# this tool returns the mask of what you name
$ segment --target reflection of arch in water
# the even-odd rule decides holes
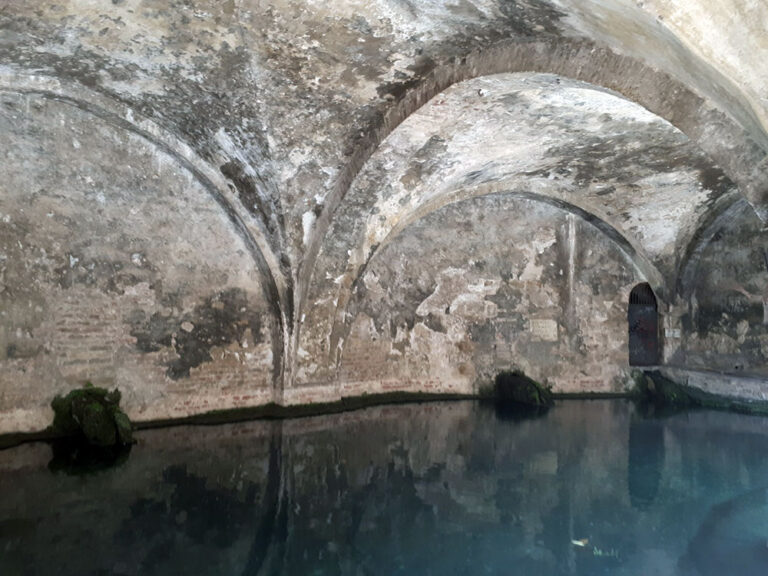
[[[628,310],[629,350],[629,365],[634,366],[650,366],[660,364],[661,348],[659,334],[659,319],[657,299],[649,283],[641,283],[634,287],[630,294]]]
[[[630,421],[629,434],[628,467],[628,487],[631,504],[636,509],[645,511],[651,508],[658,494],[665,459],[664,428],[658,421],[634,418]]]
[[[686,555],[681,559],[680,566],[684,570],[683,574],[694,574],[698,576],[721,576],[729,574],[743,576],[765,576],[768,563],[768,489],[762,488],[747,492],[723,503],[713,506],[690,543]]]
[[[269,459],[266,485],[260,508],[260,514],[261,520],[256,531],[243,574],[249,576],[278,573],[283,560],[284,544],[287,538],[288,528],[288,499],[284,474],[286,470],[283,464],[283,445],[282,422],[277,422],[273,424],[270,440]]]

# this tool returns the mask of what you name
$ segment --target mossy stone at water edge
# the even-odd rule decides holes
[[[118,442],[125,445],[133,443],[132,430],[132,425],[127,415],[123,411],[119,411],[114,414],[114,422],[116,427]]]
[[[636,391],[639,396],[649,401],[658,406],[671,407],[677,407],[681,408],[695,406],[699,404],[685,387],[665,377],[658,371],[651,371],[645,373],[639,372],[635,374]]]
[[[65,396],[56,396],[51,403],[55,415],[52,429],[55,434],[65,436],[81,435],[92,445],[103,446],[126,445],[132,443],[132,426],[127,416],[119,407],[121,395],[118,390],[110,391],[87,384],[85,387],[71,391]]]
[[[674,381],[667,377],[657,370],[635,373],[635,396],[640,406],[653,406],[656,414],[670,414],[678,411],[696,408],[702,408],[733,411],[751,414],[768,415],[768,402],[764,401],[725,396],[708,392],[702,389]]]
[[[552,406],[554,402],[551,391],[547,387],[525,375],[523,372],[517,370],[513,371],[503,371],[496,375],[494,385],[494,398],[496,402],[505,403],[514,403],[538,407],[547,407]]]
[[[110,446],[116,444],[117,440],[117,434],[115,422],[112,416],[103,405],[97,402],[91,402],[84,407],[81,422],[83,434],[90,443],[100,446]]]

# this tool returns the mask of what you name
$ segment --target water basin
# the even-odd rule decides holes
[[[114,468],[83,474],[49,465],[53,454],[50,445],[36,442],[0,452],[0,575],[32,575],[443,575],[763,575],[768,573],[768,419],[706,410],[662,416],[644,413],[626,400],[562,401],[544,415],[533,418],[505,414],[473,401],[384,406],[340,414],[281,421],[261,421],[206,427],[181,427],[141,432],[129,458]]]

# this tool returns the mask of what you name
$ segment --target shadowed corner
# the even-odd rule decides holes
[[[761,488],[743,494],[712,507],[689,545],[686,554],[680,559],[679,566],[686,576],[720,576],[728,574],[743,576],[765,576],[768,565],[768,489]]]

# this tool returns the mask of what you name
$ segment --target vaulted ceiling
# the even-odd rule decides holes
[[[0,81],[3,167],[0,186],[3,298],[32,285],[39,301],[53,301],[53,287],[90,280],[83,263],[90,258],[92,283],[107,292],[117,289],[97,273],[104,265],[121,271],[121,294],[145,280],[153,293],[143,329],[150,351],[171,340],[151,314],[179,324],[214,290],[242,290],[242,307],[272,317],[263,327],[248,326],[274,360],[274,381],[285,379],[314,345],[301,337],[302,323],[322,333],[314,343],[328,354],[345,321],[348,303],[369,262],[406,228],[448,205],[499,193],[556,207],[589,223],[622,252],[665,299],[673,299],[688,257],[696,252],[708,226],[733,207],[748,204],[764,220],[768,215],[768,36],[768,7],[751,1],[593,0],[180,0],[32,1],[0,5]],[[5,340],[16,343],[24,319],[7,325]],[[206,360],[205,345],[190,343],[197,356]],[[14,315],[24,316],[17,297]],[[197,366],[193,357],[181,370]]]

